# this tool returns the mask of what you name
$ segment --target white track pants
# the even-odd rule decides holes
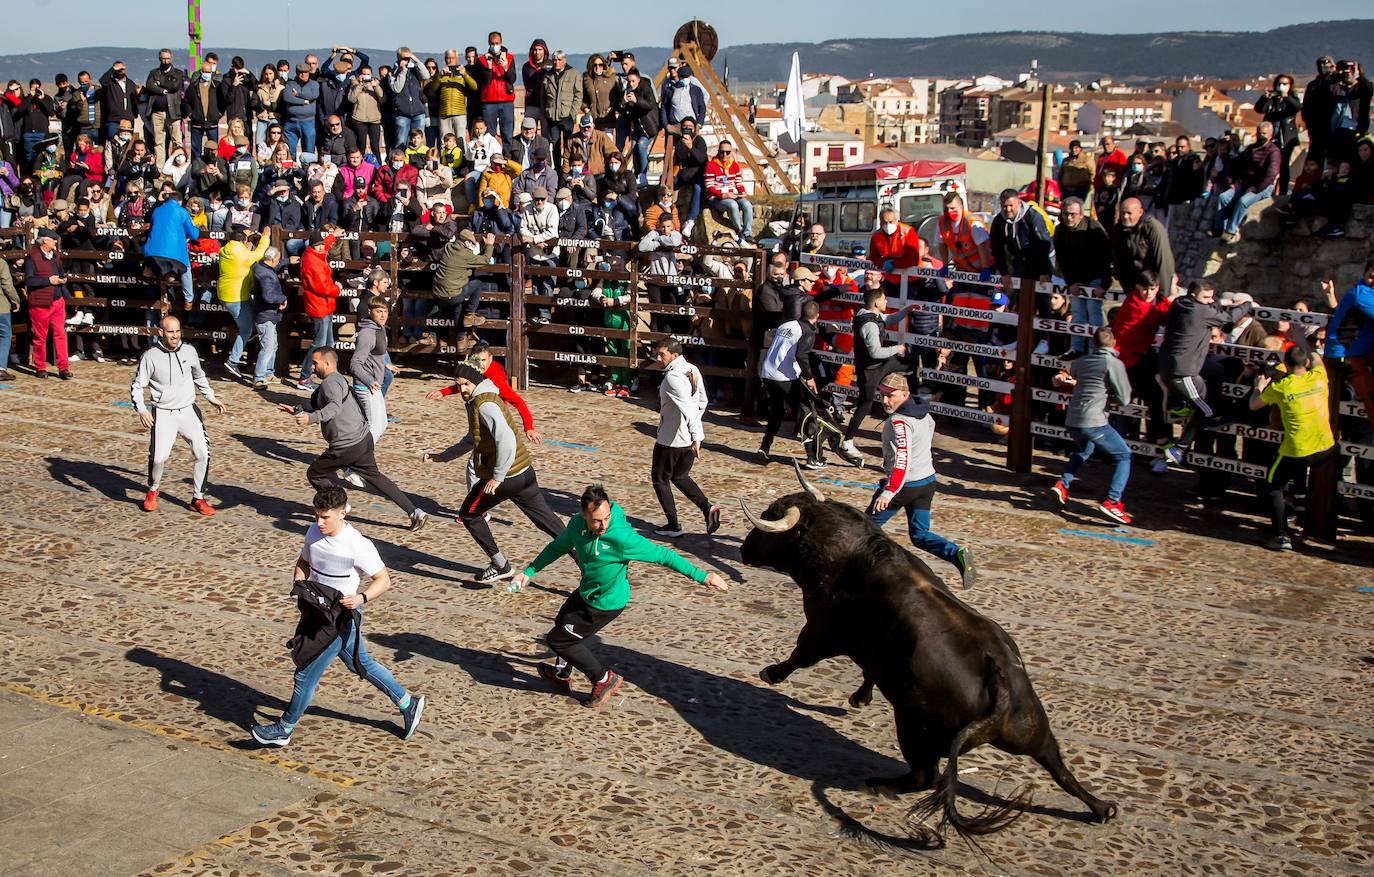
[[[202,498],[207,475],[209,458],[208,435],[202,415],[197,405],[193,404],[181,409],[153,409],[154,422],[149,440],[148,489],[159,489],[164,467],[178,436],[184,437],[190,446],[194,459],[194,481],[193,498]]]

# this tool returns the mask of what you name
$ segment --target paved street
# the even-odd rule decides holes
[[[1103,464],[1093,464],[1066,514],[1049,506],[1046,475],[1008,475],[994,446],[940,435],[935,529],[978,551],[980,582],[962,597],[1015,636],[1074,773],[1091,791],[1120,805],[1120,819],[1099,827],[1033,763],[981,748],[960,760],[964,813],[976,813],[980,794],[1032,785],[1036,808],[976,850],[956,838],[934,854],[893,850],[841,837],[839,817],[900,839],[907,804],[876,800],[857,787],[861,777],[901,771],[890,710],[881,696],[858,712],[844,705],[860,674],[847,661],[830,661],[769,689],[757,670],[789,653],[802,619],[799,593],[789,580],[740,564],[741,496],[759,508],[797,487],[790,466],[748,463],[759,436],[714,416],[697,477],[727,513],[719,538],[706,540],[693,513],[676,549],[733,580],[729,594],[715,594],[657,568],[632,567],[633,602],[597,648],[628,681],[607,709],[593,712],[545,690],[533,670],[545,653],[537,641],[576,579],[572,562],[559,561],[523,594],[471,585],[485,558],[452,516],[464,492],[463,464],[424,465],[419,454],[455,442],[465,429],[460,399],[423,400],[438,383],[402,378],[388,399],[394,418],[378,453],[382,468],[437,517],[416,535],[393,506],[354,495],[354,523],[378,544],[396,587],[367,611],[367,648],[409,688],[431,699],[418,735],[403,743],[392,706],[372,687],[335,665],[287,749],[258,750],[246,728],[279,715],[291,690],[289,575],[310,515],[304,467],[323,447],[317,428],[299,429],[269,403],[297,395],[216,382],[229,413],[209,413],[213,520],[189,512],[190,455],[182,444],[172,456],[158,513],[140,511],[148,444],[128,404],[129,367],[80,363],[73,383],[27,377],[0,388],[0,573],[0,875],[445,875],[1241,874],[1366,875],[1374,871],[1374,599],[1374,538],[1354,537],[1334,551],[1279,555],[1261,549],[1260,503],[1233,494],[1234,512],[1203,511],[1185,494],[1191,475],[1138,472],[1126,497],[1139,525],[1123,533],[1097,514],[1087,499],[1106,484]],[[565,518],[587,482],[602,479],[643,533],[662,520],[647,477],[655,412],[620,401],[544,387],[527,395],[548,443],[534,452],[540,479]],[[512,559],[528,561],[544,539],[514,508],[493,514],[493,532]],[[833,498],[860,505],[877,473],[834,464],[817,481]]]

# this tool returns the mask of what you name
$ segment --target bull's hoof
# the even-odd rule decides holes
[[[864,686],[854,692],[848,699],[848,703],[851,708],[857,709],[869,705],[872,700],[872,687]]]
[[[775,685],[781,682],[785,678],[783,675],[776,673],[777,665],[770,665],[759,671],[759,678],[768,685]]]
[[[1105,802],[1099,801],[1097,805],[1091,808],[1095,818],[1098,823],[1107,823],[1118,816],[1118,808],[1116,802],[1109,801]]]

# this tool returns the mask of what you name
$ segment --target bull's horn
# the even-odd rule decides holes
[[[789,531],[797,525],[800,520],[801,514],[800,509],[795,506],[789,507],[781,521],[769,521],[758,518],[750,510],[742,498],[740,504],[745,515],[753,527],[761,531],[769,533],[781,533]]]
[[[802,487],[808,495],[818,502],[825,502],[825,498],[821,491],[810,483],[805,477],[797,460],[793,457],[794,468],[798,479]]]

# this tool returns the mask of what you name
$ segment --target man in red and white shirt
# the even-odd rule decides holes
[[[752,243],[753,210],[745,191],[742,171],[738,162],[733,159],[734,147],[730,139],[721,139],[716,155],[706,164],[703,174],[703,184],[707,194],[707,208],[724,214],[727,221],[745,242]]]
[[[866,512],[880,528],[900,509],[906,509],[910,540],[917,548],[940,557],[954,565],[959,570],[963,587],[970,588],[974,579],[974,564],[970,549],[956,544],[931,530],[931,507],[937,484],[930,451],[935,427],[927,401],[910,395],[906,375],[895,373],[886,376],[878,386],[883,408],[889,415],[882,428],[885,480],[877,489]]]

